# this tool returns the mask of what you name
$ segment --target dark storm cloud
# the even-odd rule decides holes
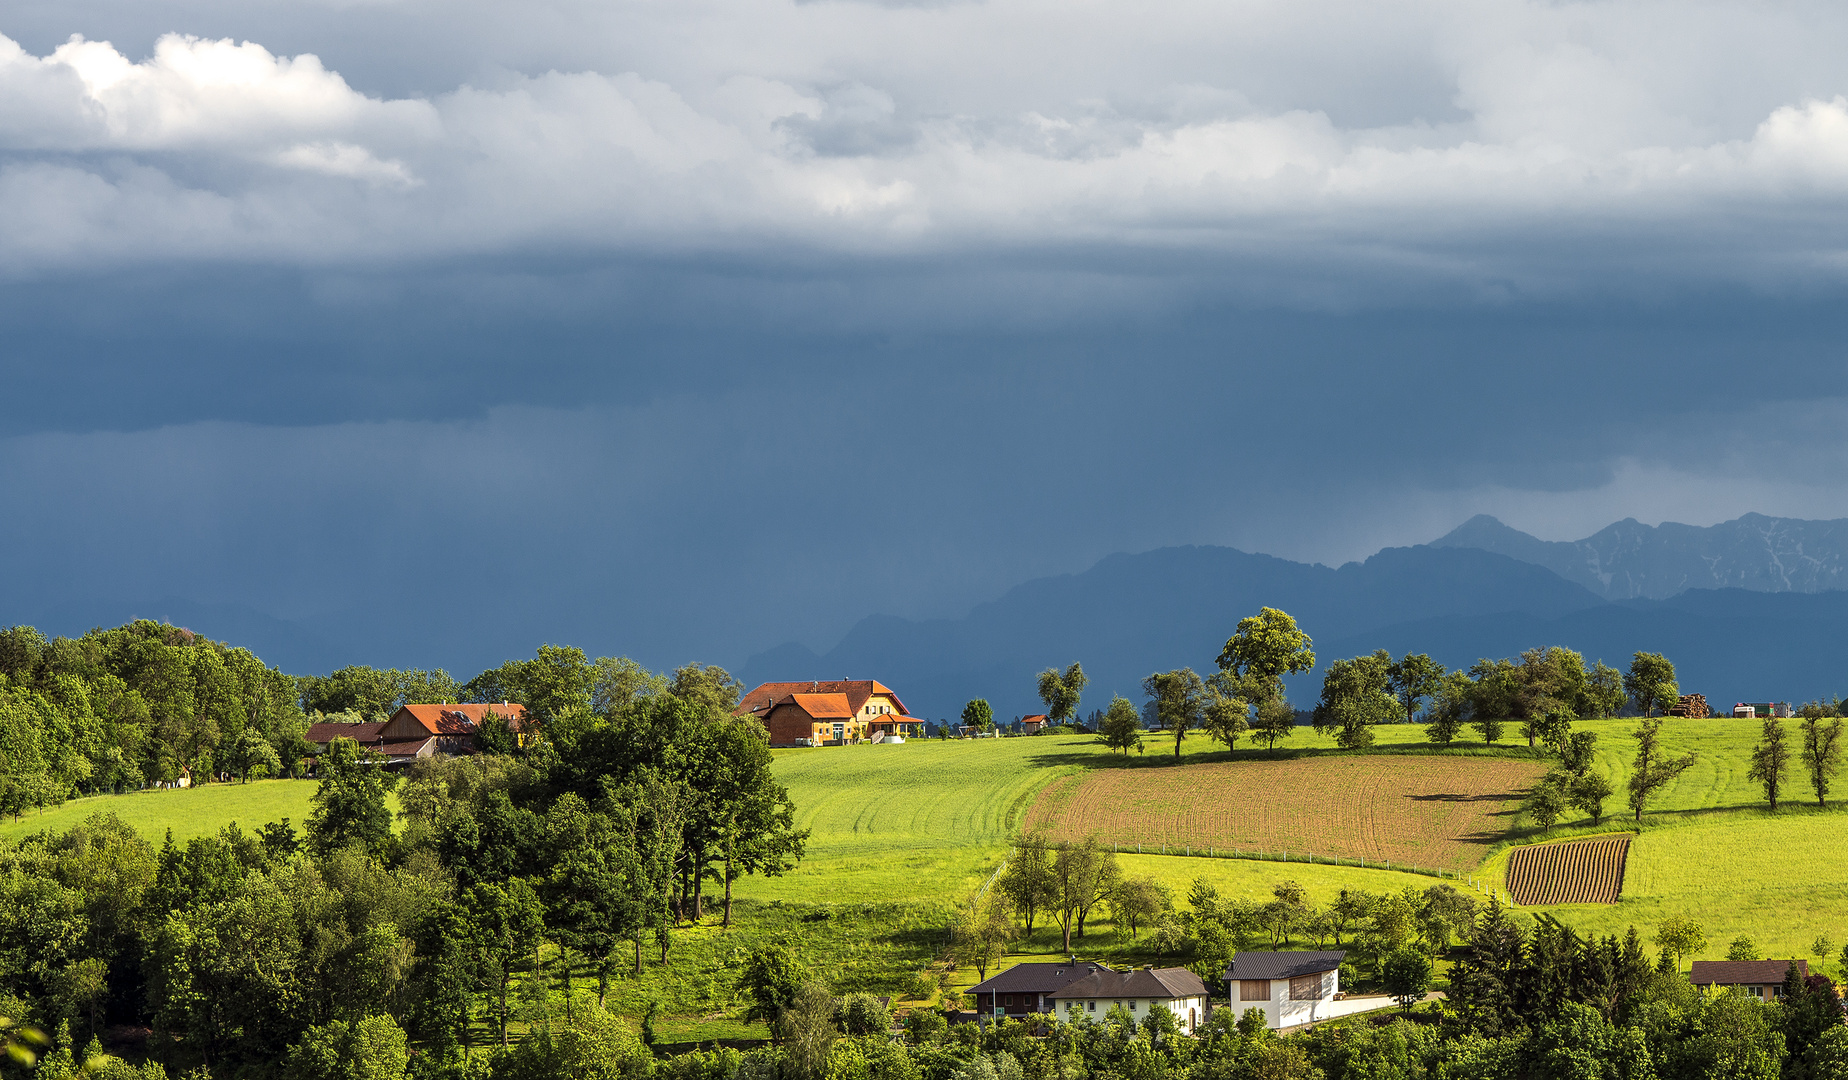
[[[0,478],[1,622],[44,617],[58,630],[161,608],[292,624],[305,657],[474,668],[558,639],[663,664],[742,657],[792,636],[821,648],[867,612],[947,616],[1032,575],[1073,571],[1112,551],[1205,541],[1332,561],[1435,536],[1479,509],[1544,535],[1580,535],[1624,514],[1712,521],[1749,511],[1835,517],[1848,503],[1846,462],[1821,446],[1847,415],[1841,305],[1848,196],[1848,82],[1835,49],[1845,17],[1830,5],[1264,4],[805,4],[719,1],[683,4],[46,4],[13,8],[0,49]]]

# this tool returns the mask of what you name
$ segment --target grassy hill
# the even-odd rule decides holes
[[[287,817],[299,829],[311,811],[311,798],[318,782],[310,780],[267,780],[241,784],[210,784],[192,788],[142,791],[118,796],[98,796],[71,800],[58,807],[24,814],[16,821],[7,818],[0,826],[0,839],[12,839],[46,830],[64,831],[98,812],[112,812],[156,845],[170,828],[177,842],[215,832],[233,820],[247,831]]]

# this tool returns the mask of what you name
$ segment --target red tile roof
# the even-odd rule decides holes
[[[407,714],[431,734],[472,734],[490,712],[507,720],[516,731],[526,714],[524,706],[516,703],[472,703],[468,704],[405,704],[393,715]]]
[[[735,712],[740,715],[750,714],[762,717],[774,704],[791,695],[845,695],[850,715],[856,715],[874,694],[889,696],[901,715],[909,715],[908,710],[894,692],[875,680],[839,680],[833,681],[765,683],[752,690],[742,698]]]
[[[775,704],[792,703],[814,719],[851,719],[856,713],[846,694],[834,693],[812,694],[800,693],[790,695]]]
[[[1029,723],[1040,723],[1045,724],[1048,720],[1047,714],[1033,714],[1022,717],[1020,722],[1024,724]]]
[[[325,722],[311,725],[305,736],[307,741],[318,746],[324,746],[335,738],[341,737],[355,739],[363,744],[376,743],[380,732],[385,726],[384,722],[353,723],[335,722]]]

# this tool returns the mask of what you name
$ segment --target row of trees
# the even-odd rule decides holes
[[[1624,672],[1598,661],[1588,669],[1581,654],[1561,647],[1529,649],[1516,659],[1481,660],[1467,669],[1451,671],[1424,653],[1394,658],[1385,651],[1329,663],[1311,721],[1318,733],[1329,734],[1345,749],[1372,745],[1375,725],[1424,719],[1431,742],[1449,745],[1470,726],[1491,746],[1513,725],[1532,747],[1544,742],[1557,747],[1573,719],[1614,716],[1629,704],[1646,717],[1671,709],[1680,697],[1673,664],[1659,654],[1637,652]],[[1298,713],[1285,697],[1284,678],[1316,667],[1312,640],[1285,611],[1264,607],[1258,615],[1241,620],[1217,657],[1217,671],[1205,677],[1188,668],[1152,673],[1141,684],[1145,700],[1140,707],[1120,696],[1090,714],[1090,724],[1110,747],[1125,752],[1140,748],[1149,728],[1159,729],[1173,738],[1176,758],[1189,731],[1202,731],[1231,750],[1246,736],[1263,739],[1269,748],[1294,734]],[[1073,722],[1087,679],[1079,662],[1062,669],[1047,669],[1038,675],[1038,692],[1052,724]],[[964,714],[965,723],[984,723],[992,716],[985,701],[972,701]]]

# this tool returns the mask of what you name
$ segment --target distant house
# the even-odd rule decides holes
[[[1001,971],[970,989],[977,1011],[986,1016],[1009,1015],[1017,1018],[1032,1013],[1046,1013],[1052,1010],[1050,995],[1072,984],[1077,978],[1094,970],[1094,965],[1071,962],[1057,963],[1021,963]]]
[[[1100,966],[1086,965],[1086,971],[1066,986],[1045,996],[1060,1019],[1074,1020],[1081,1015],[1100,1020],[1111,1008],[1122,1005],[1134,1019],[1140,1020],[1156,1009],[1166,1009],[1174,1015],[1181,1030],[1191,1035],[1204,1019],[1209,1002],[1206,985],[1196,973],[1184,968],[1144,968],[1121,972]]]
[[[1338,968],[1345,957],[1345,951],[1240,952],[1236,956],[1224,976],[1229,985],[1230,1005],[1239,1016],[1252,1007],[1262,1010],[1267,1028],[1280,1029],[1331,1018],[1337,1013],[1333,1006],[1339,990]]]
[[[408,704],[399,708],[387,721],[375,723],[324,723],[312,725],[305,737],[319,755],[334,738],[352,738],[365,748],[384,757],[387,766],[401,766],[439,753],[454,756],[477,752],[479,727],[490,713],[505,719],[516,733],[527,718],[524,705],[506,702],[479,704]]]
[[[1692,961],[1689,979],[1697,987],[1735,988],[1768,1003],[1781,997],[1788,970],[1794,963],[1800,977],[1808,977],[1807,961],[1802,959],[1782,960],[1766,960],[1745,961]]]
[[[1033,714],[1021,718],[1019,722],[1022,732],[1029,734],[1037,733],[1049,723],[1048,715],[1044,714]]]
[[[1736,718],[1791,718],[1792,712],[1789,702],[1740,702],[1735,704],[1732,715]]]
[[[772,746],[832,745],[923,734],[924,721],[912,718],[896,693],[875,680],[764,683],[742,697],[735,714],[755,716],[766,726]]]

